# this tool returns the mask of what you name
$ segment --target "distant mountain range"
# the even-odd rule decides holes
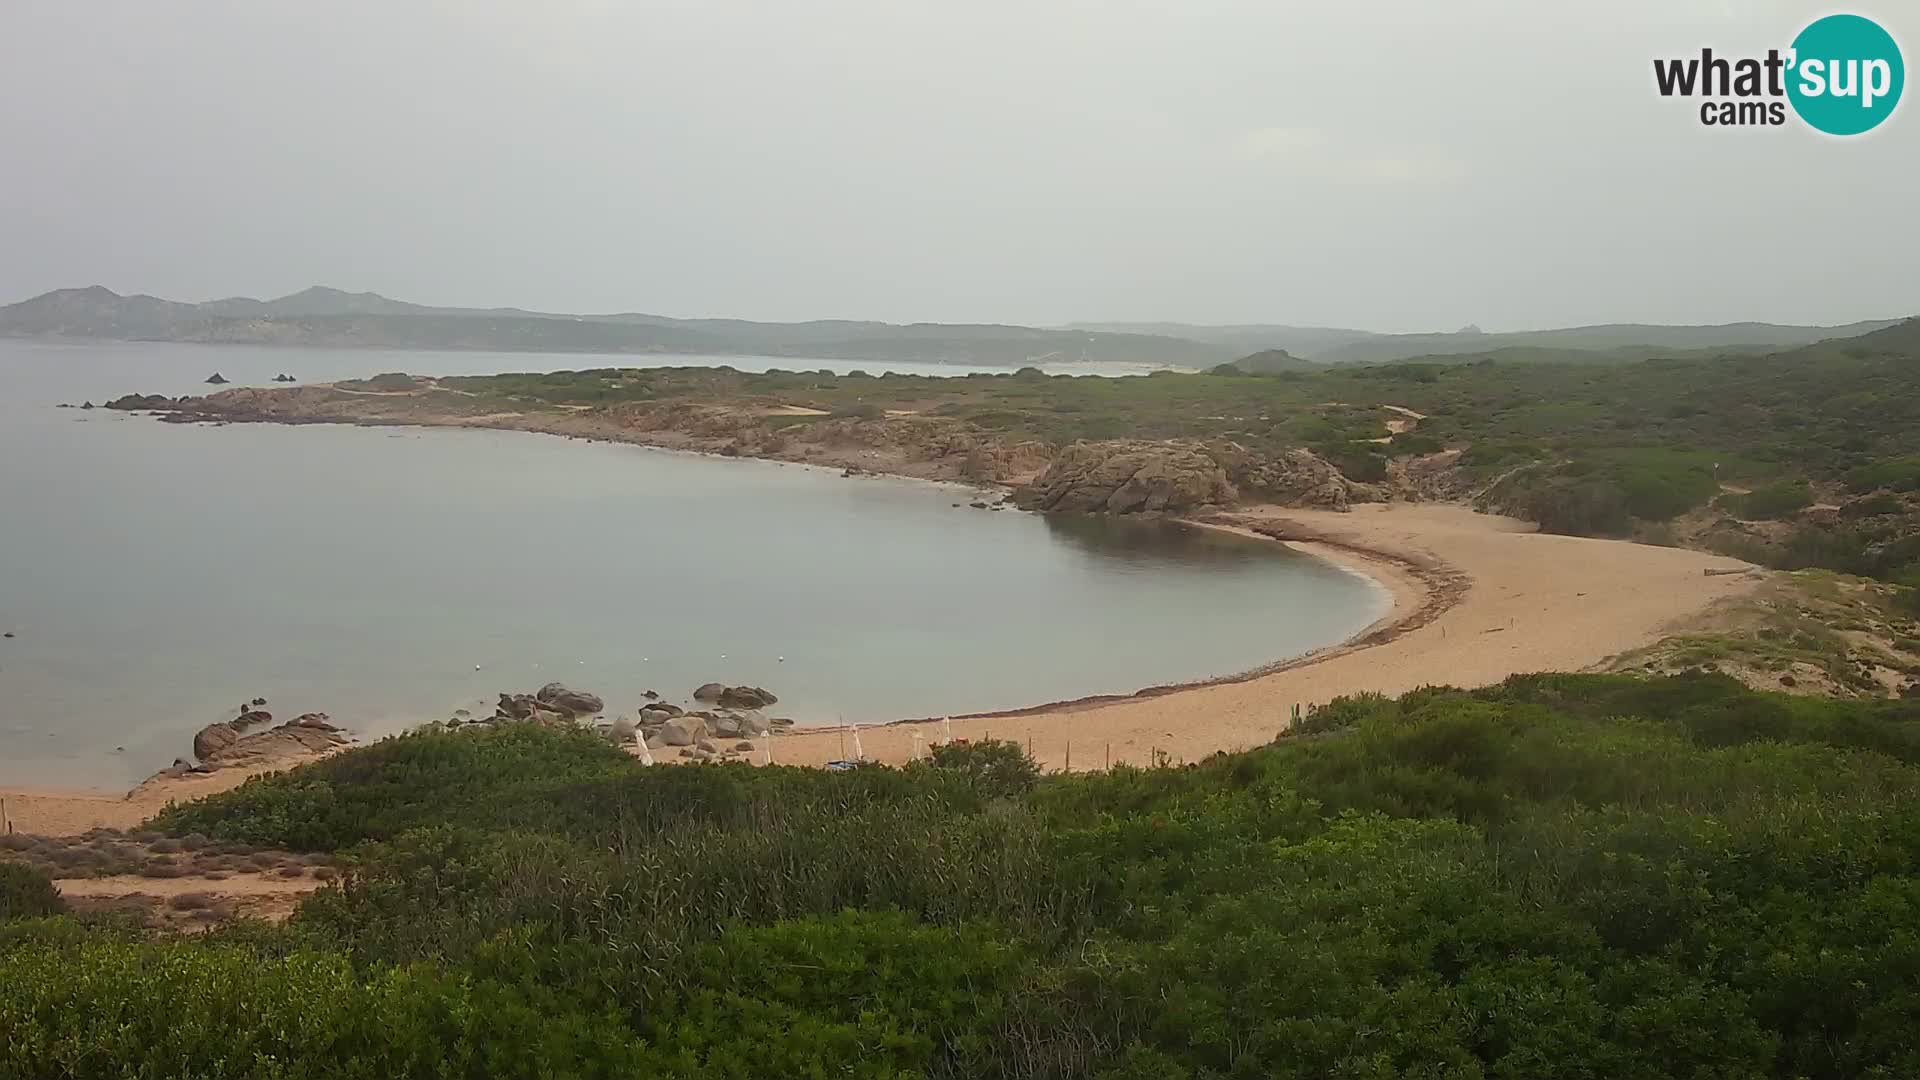
[[[727,319],[680,319],[641,313],[577,315],[504,308],[476,309],[428,306],[319,286],[270,301],[238,297],[193,304],[93,287],[57,290],[0,309],[0,336],[217,343],[577,353],[693,353],[994,366],[1036,363],[1134,363],[1203,368],[1261,351],[1263,368],[1298,363],[1369,363],[1432,355],[1497,353],[1503,359],[1576,359],[1588,352],[1623,358],[1661,350],[1780,348],[1857,335],[1892,325],[1896,319],[1829,327],[1742,323],[1719,326],[1654,326],[1620,324],[1513,333],[1379,334],[1361,330],[1273,325],[1206,326],[1177,323],[1082,323],[1055,328],[986,324],[889,323],[846,320],[774,323]]]
[[[238,297],[191,305],[143,295],[124,296],[100,286],[53,291],[0,309],[0,336],[355,347],[597,353],[692,353],[982,365],[1088,362],[1159,364],[1200,368],[1233,358],[1239,351],[1229,345],[1133,333],[964,324],[911,324],[834,320],[793,323],[766,323],[725,319],[679,319],[639,313],[572,315],[505,308],[473,309],[422,306],[369,294],[317,287],[269,301]]]

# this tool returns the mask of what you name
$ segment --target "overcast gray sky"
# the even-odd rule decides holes
[[[1652,57],[1784,47],[1827,0],[1169,0],[1165,3],[1022,0],[739,2],[123,2],[4,0],[0,7],[0,302],[90,282],[181,299],[280,295],[316,282],[430,303],[780,319],[835,317],[955,321],[1173,320],[1341,325],[1383,330],[1508,329],[1596,322],[1839,321],[1919,312],[1920,100],[1865,138],[1831,140],[1803,128],[1704,129],[1692,104],[1655,95]],[[1920,4],[1884,0],[1851,10],[1881,18],[1915,60]]]

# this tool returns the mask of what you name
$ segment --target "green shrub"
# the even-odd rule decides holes
[[[1390,444],[1392,453],[1396,455],[1411,455],[1422,456],[1437,453],[1445,449],[1444,444],[1438,439],[1416,432],[1409,432],[1395,436]]]
[[[591,811],[566,793],[636,770],[635,759],[589,732],[555,730],[529,724],[467,727],[457,732],[421,731],[399,736],[286,773],[254,777],[232,791],[163,811],[152,826],[176,834],[199,832],[218,839],[288,847],[297,850],[332,850],[365,840],[387,838],[419,825],[451,820],[485,821],[507,827]]]
[[[1651,521],[1665,521],[1706,503],[1719,489],[1710,470],[1695,463],[1645,458],[1618,463],[1608,470],[1622,494],[1627,511],[1635,517]]]
[[[1845,481],[1850,488],[1859,492],[1870,492],[1880,489],[1901,492],[1920,490],[1920,454],[1878,460],[1852,468],[1845,474]]]
[[[9,861],[0,861],[0,921],[18,918],[34,918],[64,913],[66,904],[46,874],[25,864]]]
[[[952,772],[962,777],[976,790],[989,797],[1002,797],[1020,794],[1032,788],[1040,776],[1039,767],[1017,742],[989,739],[971,742],[953,741],[932,747],[927,761],[932,769]]]
[[[0,1027],[14,1031],[0,1075],[125,1075],[150,1058],[149,1074],[309,1075],[323,1056],[344,1075],[613,1074],[745,1078],[796,1076],[1903,1076],[1920,1061],[1920,701],[1838,701],[1755,693],[1724,676],[1533,675],[1470,692],[1443,688],[1335,699],[1269,746],[1188,766],[1040,776],[1014,744],[955,745],[908,769],[637,768],[559,732],[444,733],[374,744],[184,809],[210,837],[230,814],[250,831],[352,840],[347,877],[311,896],[285,927],[241,924],[200,940],[150,944],[57,920],[17,920],[0,930]]]
[[[301,953],[268,962],[244,950],[179,942],[146,944],[91,940],[66,946],[20,945],[0,953],[0,1029],[9,1033],[0,1047],[0,1076],[74,1076],[317,1077],[386,1080],[401,1075],[630,1077],[645,1066],[642,1051],[632,1036],[594,1011],[568,1007],[549,996],[418,967],[357,974],[345,958]]]
[[[1812,494],[1806,482],[1776,484],[1757,489],[1749,493],[1724,496],[1721,501],[1735,516],[1750,520],[1770,520],[1788,516],[1812,504]]]

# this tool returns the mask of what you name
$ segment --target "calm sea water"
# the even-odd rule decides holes
[[[634,712],[646,688],[678,701],[704,681],[766,685],[782,698],[773,711],[805,722],[872,721],[1000,708],[1234,672],[1337,641],[1384,612],[1387,597],[1367,580],[1276,547],[1172,526],[975,511],[965,489],[506,432],[261,425],[179,426],[140,416],[54,407],[131,392],[189,394],[215,369],[239,384],[263,384],[281,370],[311,381],[394,371],[452,374],[642,363],[796,367],[794,359],[582,357],[118,344],[56,345],[0,340],[0,628],[16,635],[0,641],[0,784],[126,786],[189,750],[192,733],[258,694],[279,717],[322,710],[364,735],[379,735],[557,679],[605,695],[611,712]]]

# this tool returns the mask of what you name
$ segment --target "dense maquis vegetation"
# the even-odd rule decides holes
[[[1035,371],[950,379],[799,372],[745,374],[723,369],[618,369],[446,380],[463,390],[508,400],[475,408],[748,401],[808,406],[826,415],[770,417],[768,424],[794,426],[908,409],[918,416],[952,418],[984,433],[1051,444],[1114,438],[1231,440],[1261,455],[1307,446],[1337,464],[1355,481],[1381,481],[1393,460],[1449,449],[1464,451],[1445,472],[1457,493],[1478,493],[1482,505],[1526,516],[1557,532],[1630,536],[1713,505],[1730,526],[1703,537],[1724,551],[1791,568],[1817,566],[1920,584],[1920,323],[1911,321],[1866,335],[1770,355],[1691,356],[1611,365],[1419,362],[1239,375],[1227,366],[1208,374],[1164,374],[1120,379],[1050,378]],[[1384,405],[1426,414],[1417,429],[1384,442],[1388,421],[1404,417]],[[1779,528],[1759,533],[1731,519],[1779,521]]]
[[[0,1075],[915,1077],[1755,1077],[1920,1076],[1920,702],[1833,702],[1755,694],[1718,675],[1661,679],[1532,675],[1489,689],[1341,699],[1271,746],[1183,767],[1039,777],[1010,746],[953,747],[910,769],[644,768],[591,736],[524,727],[401,736],[165,814],[159,828],[342,852],[356,870],[280,927],[237,925],[194,939],[147,939],[54,916],[0,924]]]

